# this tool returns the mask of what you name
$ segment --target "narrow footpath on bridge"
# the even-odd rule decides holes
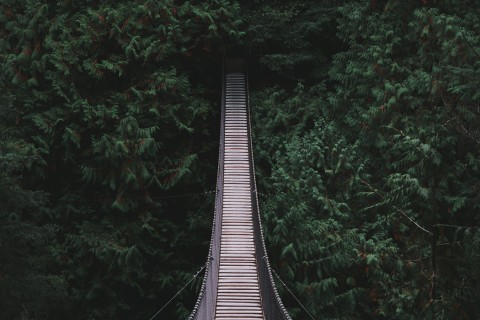
[[[222,113],[215,211],[211,242],[205,275],[200,294],[194,309],[189,319],[215,320],[261,319],[274,320],[283,319],[287,320],[291,319],[283,305],[276,290],[266,253],[258,208],[258,198],[256,192],[252,151],[248,97],[248,81],[243,59],[225,60],[222,90]]]

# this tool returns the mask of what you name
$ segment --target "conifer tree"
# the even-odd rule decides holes
[[[311,313],[317,317],[350,319],[354,318],[449,319],[456,317],[473,318],[478,312],[478,255],[471,250],[478,249],[478,158],[478,94],[475,88],[478,83],[478,5],[460,1],[446,4],[433,1],[351,1],[337,6],[334,15],[339,37],[347,47],[338,46],[328,74],[315,79],[311,74],[304,82],[303,91],[291,90],[265,89],[253,95],[256,128],[257,160],[260,185],[267,195],[264,207],[267,239],[275,251],[271,254],[273,265],[303,301],[315,301],[307,305]],[[327,214],[330,207],[321,205],[326,197],[335,205],[339,203],[346,216]],[[330,280],[330,286],[323,286],[322,301],[308,286]],[[314,159],[339,159],[338,166],[328,162],[319,165]],[[290,73],[287,65],[279,66],[271,61],[271,68],[280,68],[279,73]],[[330,241],[335,244],[335,255],[325,251]],[[323,78],[326,88],[320,92],[315,88]],[[343,292],[350,294],[348,300],[334,299]],[[299,310],[291,310],[302,319],[308,317]],[[292,50],[286,46],[275,48],[283,53]],[[338,235],[345,235],[338,244],[332,240]],[[323,230],[330,230],[334,233],[320,236]],[[330,274],[321,268],[332,266]],[[317,257],[317,264],[313,263],[311,257]]]
[[[146,318],[204,262],[197,254],[198,249],[206,251],[208,243],[189,238],[188,229],[191,221],[199,220],[208,233],[211,206],[205,206],[207,196],[201,195],[186,204],[171,195],[208,191],[214,189],[215,161],[206,161],[218,142],[212,140],[217,130],[218,100],[215,92],[216,72],[222,48],[240,37],[237,3],[228,0],[195,2],[191,1],[124,1],[52,2],[36,0],[22,1],[11,0],[0,4],[0,70],[9,84],[9,90],[21,98],[14,101],[15,119],[10,120],[9,127],[15,127],[35,157],[23,172],[22,184],[27,188],[42,189],[49,194],[52,208],[40,216],[41,221],[59,225],[59,250],[56,254],[56,268],[62,269],[62,280],[68,284],[70,297],[73,303],[72,319],[119,319]],[[183,303],[194,303],[194,292],[183,301],[166,311],[169,318],[184,318],[188,311]],[[209,67],[212,76],[204,77]],[[213,178],[205,179],[209,170]]]
[[[475,217],[478,180],[477,162],[480,156],[474,133],[474,123],[478,121],[478,95],[470,86],[478,81],[478,37],[474,37],[478,24],[478,6],[473,5],[467,9],[460,4],[410,3],[388,1],[384,3],[354,3],[341,7],[340,36],[352,49],[337,55],[330,73],[339,83],[335,94],[331,96],[332,112],[339,116],[345,131],[362,143],[362,148],[368,161],[367,169],[369,176],[362,182],[365,188],[365,196],[371,204],[361,209],[390,233],[401,253],[394,268],[385,268],[379,276],[391,279],[388,286],[375,288],[379,305],[378,314],[416,318],[447,319],[459,312],[471,316],[477,313],[475,304],[478,274],[471,263],[478,258],[469,254],[466,248],[476,244],[471,238],[463,236],[466,229],[470,235],[478,232],[478,222]],[[394,275],[415,271],[405,278]],[[388,264],[386,260],[379,263],[380,269]]]

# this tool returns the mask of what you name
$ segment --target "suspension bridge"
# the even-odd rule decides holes
[[[211,240],[204,278],[198,299],[189,320],[235,320],[242,319],[291,320],[276,290],[266,252],[259,213],[254,170],[251,135],[251,124],[248,99],[248,78],[243,60],[239,59],[225,60],[222,85],[222,109],[215,209]]]

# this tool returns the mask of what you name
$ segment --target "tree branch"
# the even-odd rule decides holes
[[[433,235],[433,232],[430,231],[418,224],[417,222],[407,215],[405,211],[399,208],[393,204],[390,204],[393,208],[399,212],[416,226],[416,227],[429,234],[429,235]],[[385,196],[381,194],[378,190],[372,187],[369,183],[362,179],[361,178],[361,182],[365,185],[368,186],[370,190],[374,192],[383,199],[385,200]]]

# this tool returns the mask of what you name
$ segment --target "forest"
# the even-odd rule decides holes
[[[202,0],[56,0],[0,0],[0,320],[73,319],[149,319],[206,264],[214,209],[219,137],[222,60],[225,56],[244,57],[248,63],[254,152],[261,217],[271,266],[287,286],[277,283],[279,293],[293,320],[306,319],[479,319],[480,307],[480,2],[476,0]],[[203,279],[200,275],[161,312],[156,319],[186,319],[194,306]]]

